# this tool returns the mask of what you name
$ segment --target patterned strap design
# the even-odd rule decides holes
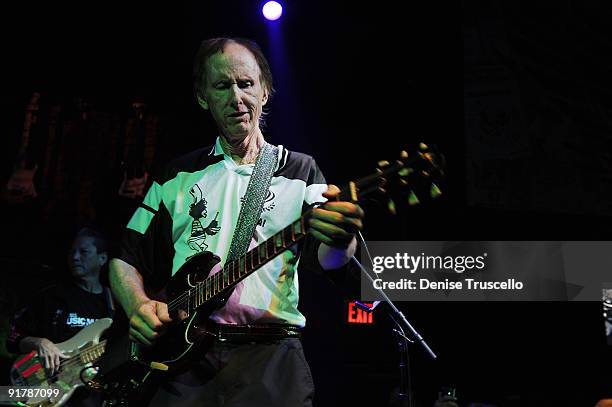
[[[268,192],[270,186],[273,173],[277,162],[278,152],[278,148],[266,142],[262,148],[258,157],[246,191],[244,199],[242,203],[236,228],[232,240],[226,263],[235,260],[247,252],[255,227],[262,210],[265,198]]]

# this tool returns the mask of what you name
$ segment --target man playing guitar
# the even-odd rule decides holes
[[[194,72],[194,90],[199,105],[210,112],[218,127],[219,135],[214,146],[197,150],[170,163],[164,173],[155,178],[143,201],[129,222],[118,254],[110,262],[111,289],[128,316],[130,339],[143,346],[154,346],[177,320],[188,317],[186,311],[169,312],[168,300],[155,298],[151,293],[165,286],[188,260],[205,252],[213,252],[222,264],[227,262],[241,207],[252,198],[246,192],[256,162],[267,144],[260,128],[264,107],[273,93],[272,78],[268,62],[256,44],[246,39],[218,38],[204,41],[196,57]],[[312,379],[299,339],[299,331],[305,324],[305,318],[298,310],[298,267],[322,270],[338,269],[345,266],[356,250],[355,233],[362,228],[363,211],[355,203],[338,201],[338,188],[327,184],[313,158],[278,146],[271,178],[249,247],[253,247],[274,235],[300,216],[306,206],[322,205],[312,211],[304,231],[308,233],[301,247],[292,246],[269,261],[255,273],[238,282],[224,304],[209,315],[214,322],[216,339],[211,348],[195,356],[197,360],[189,370],[173,373],[152,397],[151,405],[190,405],[311,406],[314,391]]]
[[[101,233],[92,228],[83,228],[76,235],[71,245],[68,258],[71,281],[62,282],[49,287],[42,292],[33,294],[28,306],[18,312],[11,322],[10,332],[7,341],[7,349],[14,353],[22,353],[35,352],[17,359],[15,366],[20,376],[29,384],[36,381],[38,386],[47,385],[59,379],[69,387],[83,385],[79,371],[66,371],[65,366],[73,368],[80,366],[73,360],[65,364],[74,357],[62,351],[58,344],[78,335],[82,330],[98,321],[112,316],[112,305],[109,290],[100,283],[100,271],[108,260],[106,240]],[[80,389],[76,397],[71,397],[71,405],[95,405],[95,398]],[[79,352],[78,347],[70,351]]]

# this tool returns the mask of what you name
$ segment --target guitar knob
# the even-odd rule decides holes
[[[390,198],[387,204],[387,207],[389,211],[392,215],[396,215],[397,214],[395,202],[391,199]]]
[[[406,177],[413,173],[415,169],[411,168],[407,167],[408,168],[403,168],[397,172],[400,177]]]
[[[439,188],[435,183],[432,183],[431,185],[430,192],[430,196],[434,199],[442,195],[442,191]]]
[[[419,204],[420,202],[416,194],[411,190],[408,198],[408,202],[410,206],[414,206]]]

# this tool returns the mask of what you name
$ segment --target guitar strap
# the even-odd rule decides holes
[[[262,147],[249,182],[241,207],[236,228],[235,228],[227,258],[225,263],[235,260],[247,252],[257,222],[260,216],[266,196],[268,193],[272,177],[278,158],[278,148],[266,142]]]

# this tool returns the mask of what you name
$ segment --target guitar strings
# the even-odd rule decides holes
[[[225,268],[223,268],[218,272],[213,275],[208,277],[203,281],[197,283],[197,286],[190,289],[180,295],[168,303],[168,310],[170,311],[177,307],[181,305],[185,305],[187,300],[192,296],[192,290],[196,292],[200,289],[207,284],[208,280],[213,280],[214,276],[218,275],[222,273],[224,277],[230,273],[229,271],[225,271]],[[211,288],[215,284],[211,282]]]
[[[182,304],[185,304],[187,299],[192,296],[191,292],[193,290],[197,291],[202,285],[206,283],[207,278],[205,281],[197,283],[197,286],[183,293],[167,304],[168,306],[168,310],[170,311]]]
[[[224,278],[223,281],[225,281],[225,276],[229,275],[230,271],[226,270],[227,265],[218,272],[211,276],[207,277],[204,281],[197,283],[197,286],[188,290],[169,302],[168,305],[168,310],[170,311],[181,305],[185,305],[187,300],[192,296],[192,289],[195,292],[208,282],[208,280],[213,280],[216,275],[223,273]],[[268,239],[261,243],[261,245],[267,244],[268,241],[273,239],[276,235],[280,234],[282,236],[285,230],[292,227],[295,222],[293,223]],[[245,257],[252,252],[256,250],[254,248],[239,258],[229,263],[229,264],[233,264],[238,261],[243,257]],[[284,241],[284,236],[283,238],[282,250],[277,253],[275,249],[273,254],[275,255],[287,249],[288,245]],[[296,242],[303,236],[298,236],[291,244]],[[266,249],[266,259],[264,262],[268,260],[267,251]],[[215,284],[211,282],[211,288]],[[303,215],[298,221],[303,219]],[[222,288],[219,292],[224,290]]]
[[[225,268],[222,268],[219,272],[207,278],[203,281],[197,283],[197,286],[190,289],[180,295],[168,303],[168,310],[170,311],[182,304],[183,305],[188,304],[187,300],[192,296],[192,290],[196,292],[200,289],[206,284],[208,280],[213,280],[216,275],[223,273],[224,278],[223,281],[225,281],[225,276],[229,275],[230,271],[225,271]],[[211,281],[211,288],[213,288],[213,284]],[[219,292],[223,291],[222,288]]]
[[[91,345],[81,350],[78,355],[71,356],[71,357],[60,361],[59,368],[65,368],[69,366],[74,365],[83,361],[79,356],[86,352],[91,352],[105,347],[106,341],[105,339],[97,344]],[[38,385],[48,380],[51,380],[57,378],[61,372],[59,371],[52,375],[46,377],[42,380],[37,379],[29,382],[29,383]],[[41,363],[40,356],[37,357]],[[84,363],[90,363],[89,361]]]
[[[100,348],[104,348],[105,344],[106,344],[106,340],[105,340],[101,342],[84,349],[77,355],[71,356],[70,358],[60,361],[60,367],[63,367],[83,361],[82,360],[80,356],[84,353],[87,352],[91,352],[99,349]],[[88,363],[90,362],[85,362]]]

